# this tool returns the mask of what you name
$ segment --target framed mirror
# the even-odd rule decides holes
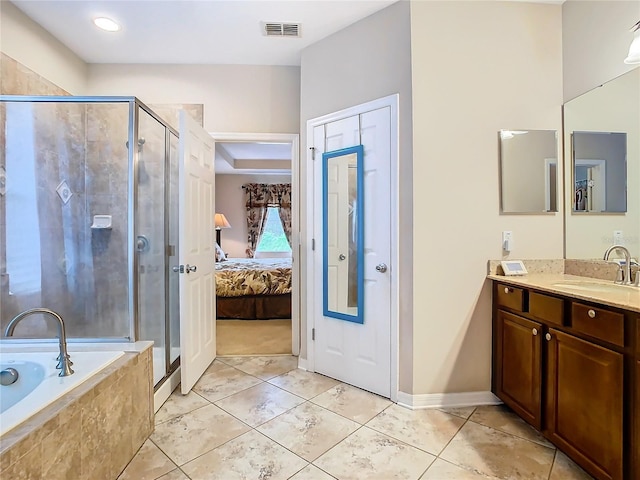
[[[363,280],[364,268],[363,235],[364,231],[363,188],[363,145],[343,149],[324,153],[322,158],[323,186],[323,314],[328,317],[363,324]]]
[[[531,214],[554,213],[558,211],[558,204],[559,178],[557,130],[501,130],[499,134],[500,182],[500,214]]]
[[[630,251],[634,258],[640,257],[640,67],[636,68],[563,104],[565,171],[564,175],[565,207],[565,257],[569,259],[601,259],[606,249],[614,243],[623,243]],[[597,182],[592,184],[596,191],[591,193],[594,203],[591,207],[576,204],[576,181],[584,180],[597,180],[599,172],[585,170],[597,166],[604,170],[605,192],[598,192]],[[588,150],[593,142],[609,144],[609,150],[621,150],[626,147],[626,162],[622,162],[622,153],[617,154],[618,167],[610,172],[609,154],[606,149],[590,155]],[[609,186],[614,177],[618,179],[617,186]],[[612,203],[611,195],[617,195],[616,203]]]
[[[618,132],[581,132],[577,131],[572,133],[572,158],[573,192],[574,198],[572,211],[583,213],[619,213],[626,212],[627,206],[627,169],[626,165],[627,151],[627,134]]]

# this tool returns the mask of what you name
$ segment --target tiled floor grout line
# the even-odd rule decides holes
[[[164,455],[165,455],[168,460],[176,467],[169,471],[171,472],[175,470],[176,468],[180,470],[180,466],[158,445],[149,437],[148,440],[149,441]],[[166,474],[164,474],[159,477],[156,478],[159,478]]]
[[[446,444],[435,457],[433,461],[426,470],[422,474],[419,478],[420,479],[425,475],[438,459],[445,461],[459,468],[463,468],[463,467],[452,462],[448,461],[441,457],[442,454],[451,443],[457,436],[461,431],[465,425],[469,422],[471,417],[476,410],[475,408],[467,418],[461,417],[457,417],[465,420],[461,425],[456,432]]]
[[[497,426],[490,426],[471,419],[478,410],[476,406],[468,416],[457,415],[441,409],[437,410],[448,415],[459,418],[464,421],[440,450],[437,455],[398,438],[392,434],[381,431],[367,425],[396,404],[392,402],[387,405],[370,418],[361,423],[327,407],[318,404],[314,400],[340,385],[345,383],[340,382],[308,398],[302,396],[282,386],[276,385],[270,382],[279,377],[284,376],[299,368],[295,367],[267,378],[261,378],[236,366],[225,363],[223,358],[218,358],[220,365],[232,368],[243,375],[256,379],[259,383],[212,401],[197,391],[191,390],[201,399],[206,400],[207,404],[173,416],[156,425],[161,425],[176,418],[192,413],[208,405],[213,405],[249,429],[248,430],[187,461],[183,465],[179,465],[163,450],[149,438],[155,447],[167,457],[173,466],[172,470],[156,478],[157,479],[178,469],[186,478],[191,479],[183,470],[183,466],[235,440],[252,431],[277,445],[304,462],[305,466],[287,478],[292,478],[311,465],[332,478],[337,478],[314,463],[348,438],[366,427],[376,433],[391,438],[400,443],[430,455],[434,458],[417,479],[424,477],[438,460],[461,469],[481,475],[485,475],[480,471],[475,470],[470,466],[462,466],[441,456],[469,423],[501,433],[506,436],[521,440],[531,444],[552,449],[553,455],[549,467],[548,475],[541,477],[550,480],[558,457],[558,449],[553,445],[544,444],[538,441],[501,429],[505,424],[497,423],[490,419],[480,418],[489,423],[496,423]],[[357,428],[319,454],[310,462],[284,445],[277,440],[258,430],[262,426],[306,404],[319,408],[326,413],[333,414],[357,424]],[[300,403],[255,426],[250,425],[215,403],[256,387],[266,384],[301,399]],[[257,365],[251,368],[254,372],[259,372],[261,366]],[[302,376],[303,386],[307,387],[306,378]],[[287,357],[290,355],[274,355],[273,356]],[[235,383],[230,380],[229,384]]]
[[[554,457],[551,463],[551,467],[549,472],[548,479],[546,480],[550,480],[552,472],[553,472],[553,468],[555,464],[556,459],[558,455],[558,449],[556,448],[554,453]]]

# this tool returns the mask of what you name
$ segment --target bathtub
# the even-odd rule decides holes
[[[10,385],[0,385],[0,437],[26,420],[124,355],[124,351],[70,351],[70,355],[73,366],[74,374],[66,377],[59,377],[56,368],[58,351],[43,351],[14,352],[1,350],[0,355],[0,369],[13,368],[18,371],[19,376],[17,381]]]

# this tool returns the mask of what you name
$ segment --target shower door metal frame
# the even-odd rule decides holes
[[[136,249],[135,234],[136,225],[134,208],[138,197],[137,172],[139,157],[139,153],[137,149],[131,147],[128,151],[127,222],[127,267],[129,330],[129,337],[77,337],[67,339],[71,343],[112,343],[124,340],[134,342],[140,338],[140,317],[136,302],[139,290],[139,285],[137,274],[139,267],[139,261]],[[179,139],[179,132],[159,116],[155,112],[136,97],[132,96],[46,96],[21,95],[0,95],[0,102],[41,103],[92,103],[109,104],[124,103],[128,104],[128,145],[135,145],[134,139],[138,139],[139,108],[143,110],[165,127],[165,185],[168,180],[168,175],[170,135],[172,132]],[[179,366],[180,357],[170,366],[170,345],[165,350],[166,361],[165,376],[158,386]],[[170,331],[168,303],[165,303],[165,333],[167,340],[170,339]],[[165,244],[167,243],[169,228],[167,216],[165,214],[164,225]],[[165,286],[164,293],[168,296],[169,268],[165,268]],[[49,339],[30,339],[29,343],[41,343],[50,342]],[[15,342],[24,342],[25,338],[6,339],[2,341]],[[169,200],[165,188],[164,202],[167,207]],[[165,248],[165,260],[170,256]]]
[[[154,390],[158,389],[180,365],[180,356],[171,364],[171,353],[170,310],[169,305],[170,291],[169,287],[171,270],[169,264],[169,221],[168,208],[170,201],[169,195],[170,175],[170,135],[173,134],[179,140],[179,132],[171,126],[150,108],[134,96],[133,101],[130,125],[134,125],[134,138],[138,139],[139,119],[139,109],[143,110],[162,125],[165,129],[164,170],[164,223],[163,227],[165,248],[164,253],[165,264],[164,279],[164,292],[165,298],[164,325],[165,343],[164,347],[165,363],[165,370],[163,378],[154,386]],[[138,285],[139,257],[135,248],[135,221],[133,221],[134,228],[130,239],[133,256],[135,260],[132,272],[136,290],[132,299],[138,298]],[[136,178],[129,176],[134,179],[134,189],[133,206],[138,200],[138,189],[137,174],[139,158],[139,153],[137,149],[131,149],[135,151],[134,160],[130,165]],[[141,318],[139,311],[140,302],[138,302],[138,308],[134,310],[135,314],[133,323],[135,327],[134,339],[140,338]],[[130,213],[134,217],[134,208],[130,207]]]
[[[127,261],[128,295],[129,337],[71,337],[66,340],[70,343],[112,343],[125,340],[132,342],[136,341],[138,330],[138,320],[135,305],[135,300],[138,291],[138,287],[134,269],[137,264],[134,253],[135,243],[132,205],[133,207],[136,190],[134,182],[136,178],[134,167],[137,163],[137,152],[133,149],[129,149],[128,155],[127,220],[127,249],[128,257]],[[134,118],[135,105],[139,102],[136,97],[126,96],[64,96],[0,95],[0,102],[39,103],[95,103],[106,104],[127,103],[129,108],[128,121],[128,141],[131,145],[137,133],[137,122],[133,122]],[[38,343],[50,342],[49,339],[28,338],[29,342]],[[9,339],[2,338],[6,341],[24,342],[25,338]],[[160,122],[166,126],[165,121]]]

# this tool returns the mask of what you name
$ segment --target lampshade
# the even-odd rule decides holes
[[[624,63],[629,64],[640,64],[640,21],[633,26],[631,31],[634,31],[634,38],[630,46],[628,55],[624,62]]]
[[[226,218],[224,214],[219,213],[215,213],[215,225],[216,229],[227,228],[231,228],[231,226]]]

